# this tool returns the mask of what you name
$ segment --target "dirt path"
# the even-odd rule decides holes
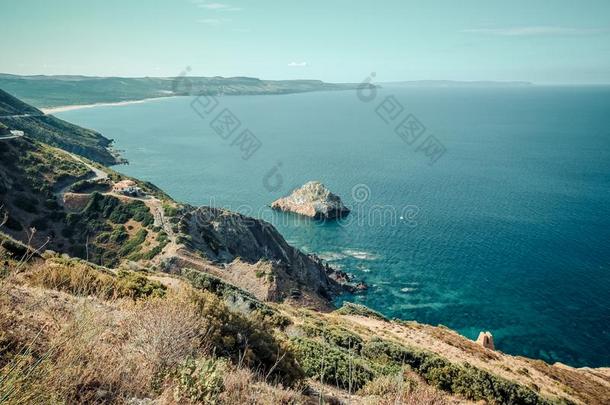
[[[58,191],[55,194],[59,202],[63,205],[64,196],[68,191],[76,182],[84,180],[94,181],[108,179],[108,174],[101,170],[86,162],[79,157],[69,152],[65,152],[73,159],[80,163],[84,165],[92,172],[93,172],[93,176],[89,176],[84,179],[79,179],[69,183],[63,187]]]
[[[187,263],[192,267],[197,268],[205,267],[209,270],[209,264],[205,261],[199,258],[188,255],[181,251],[181,247],[177,242],[177,235],[174,231],[172,224],[165,214],[162,201],[155,197],[149,195],[142,197],[133,197],[112,192],[102,193],[108,195],[124,200],[138,200],[144,202],[149,209],[154,219],[153,225],[159,227],[168,235],[169,242],[163,250],[163,254],[157,256],[158,260],[169,257],[176,257],[181,261]],[[108,178],[108,174],[102,170],[97,168],[83,160],[79,156],[66,152],[76,161],[86,166],[93,174],[85,179],[91,181],[104,180]],[[55,194],[62,206],[64,202],[64,196],[75,183],[84,179],[78,179],[64,186]]]

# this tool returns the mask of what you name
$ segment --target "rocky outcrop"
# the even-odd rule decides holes
[[[495,350],[494,342],[492,334],[489,331],[485,332],[481,331],[476,341],[477,344],[479,344],[484,347],[493,350]]]
[[[322,184],[316,181],[312,181],[307,183],[300,188],[293,191],[291,195],[274,201],[271,206],[274,209],[293,213],[317,219],[331,219],[340,218],[348,214],[350,210],[344,206],[339,196],[332,193]]]
[[[230,211],[211,207],[190,207],[180,220],[179,229],[184,238],[180,240],[189,250],[197,252],[216,266],[225,268],[220,276],[238,286],[254,293],[259,299],[278,301],[293,299],[307,305],[330,308],[331,297],[346,290],[340,280],[335,279],[335,271],[313,255],[308,255],[289,245],[276,229],[269,223]]]

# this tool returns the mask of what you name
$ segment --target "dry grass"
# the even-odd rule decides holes
[[[167,296],[137,301],[127,300],[101,300],[95,297],[78,297],[37,287],[11,284],[8,295],[0,297],[0,331],[13,330],[12,336],[0,336],[0,404],[42,403],[125,403],[138,399],[157,399],[162,403],[189,403],[184,397],[178,402],[173,394],[179,377],[177,373],[183,365],[192,359],[208,359],[214,354],[210,352],[210,330],[219,325],[212,325],[213,315],[202,316],[202,305],[216,307],[215,302],[205,302],[205,295],[188,290],[170,291]],[[271,385],[252,371],[230,366],[223,375],[223,389],[219,399],[221,404],[306,404],[306,398],[298,391]]]
[[[405,370],[403,373],[396,375],[381,376],[369,382],[360,390],[358,394],[364,397],[364,404],[399,405],[448,405],[450,402],[447,397],[439,391],[427,385],[414,373]]]
[[[0,371],[0,403],[39,403],[60,402],[73,403],[106,402],[121,403],[130,398],[154,397],[162,384],[164,378],[175,365],[192,356],[202,356],[208,354],[205,342],[206,324],[198,317],[195,306],[188,303],[181,294],[167,299],[153,299],[110,311],[105,307],[83,300],[73,303],[76,307],[70,320],[53,333],[55,328],[51,327],[39,343],[35,338],[30,346],[43,348],[43,351],[25,348],[17,353]]]
[[[29,272],[29,282],[34,285],[65,292],[79,296],[87,296],[92,295],[105,299],[130,298],[134,299],[151,296],[162,296],[166,288],[156,281],[151,281],[139,274],[131,272],[119,272],[118,276],[113,275],[94,269],[89,265],[80,261],[56,258],[35,264]]]
[[[224,377],[224,391],[220,397],[221,404],[234,405],[281,405],[304,404],[308,403],[308,398],[303,395],[299,390],[283,388],[281,385],[273,386],[265,383],[261,377],[257,377],[253,372],[247,369],[239,368],[226,373]]]

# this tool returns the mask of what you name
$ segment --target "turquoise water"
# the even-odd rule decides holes
[[[118,107],[100,107],[60,113],[59,117],[96,130],[113,139],[131,164],[117,170],[155,183],[177,199],[188,203],[222,206],[267,219],[275,224],[288,241],[308,252],[315,253],[373,286],[366,294],[341,298],[363,303],[392,317],[446,325],[473,339],[480,330],[491,330],[501,351],[579,366],[610,366],[610,87],[462,88],[389,88],[380,91],[376,100],[365,104],[352,91],[273,96],[221,97],[219,108],[227,107],[263,144],[247,161],[238,146],[218,135],[208,126],[212,117],[201,118],[190,108],[191,98],[176,98]],[[313,178],[322,181],[354,210],[343,223],[320,223],[269,211],[267,204]],[[391,94],[404,106],[403,116],[412,112],[428,130],[417,142],[409,146],[374,112],[377,104]],[[435,164],[417,147],[427,134],[434,134],[447,151]],[[278,180],[274,173],[281,175],[281,187],[275,191],[267,190]]]

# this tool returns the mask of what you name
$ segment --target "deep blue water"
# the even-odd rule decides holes
[[[491,330],[500,351],[576,365],[610,366],[610,87],[450,88],[386,88],[381,90],[374,101],[365,104],[352,91],[273,96],[222,97],[217,112],[226,107],[241,121],[242,127],[226,141],[210,128],[211,115],[202,119],[190,108],[191,98],[177,98],[119,107],[99,107],[61,113],[60,118],[98,130],[115,141],[131,165],[116,167],[119,171],[157,184],[176,199],[194,204],[211,204],[238,210],[273,221],[287,240],[306,251],[316,253],[373,286],[367,294],[340,298],[363,303],[389,316],[448,326],[473,339],[480,330]],[[322,181],[354,210],[344,223],[319,223],[269,211],[266,206],[293,188],[313,179]],[[411,113],[426,127],[426,133],[410,146],[392,131],[397,121],[387,125],[375,112],[377,105],[390,94],[405,107],[400,119]],[[263,144],[249,160],[243,160],[239,145],[231,145],[243,127],[250,129]],[[431,133],[446,147],[446,153],[434,164],[417,146]],[[277,179],[269,171],[280,163],[281,189],[271,192],[266,189]]]

